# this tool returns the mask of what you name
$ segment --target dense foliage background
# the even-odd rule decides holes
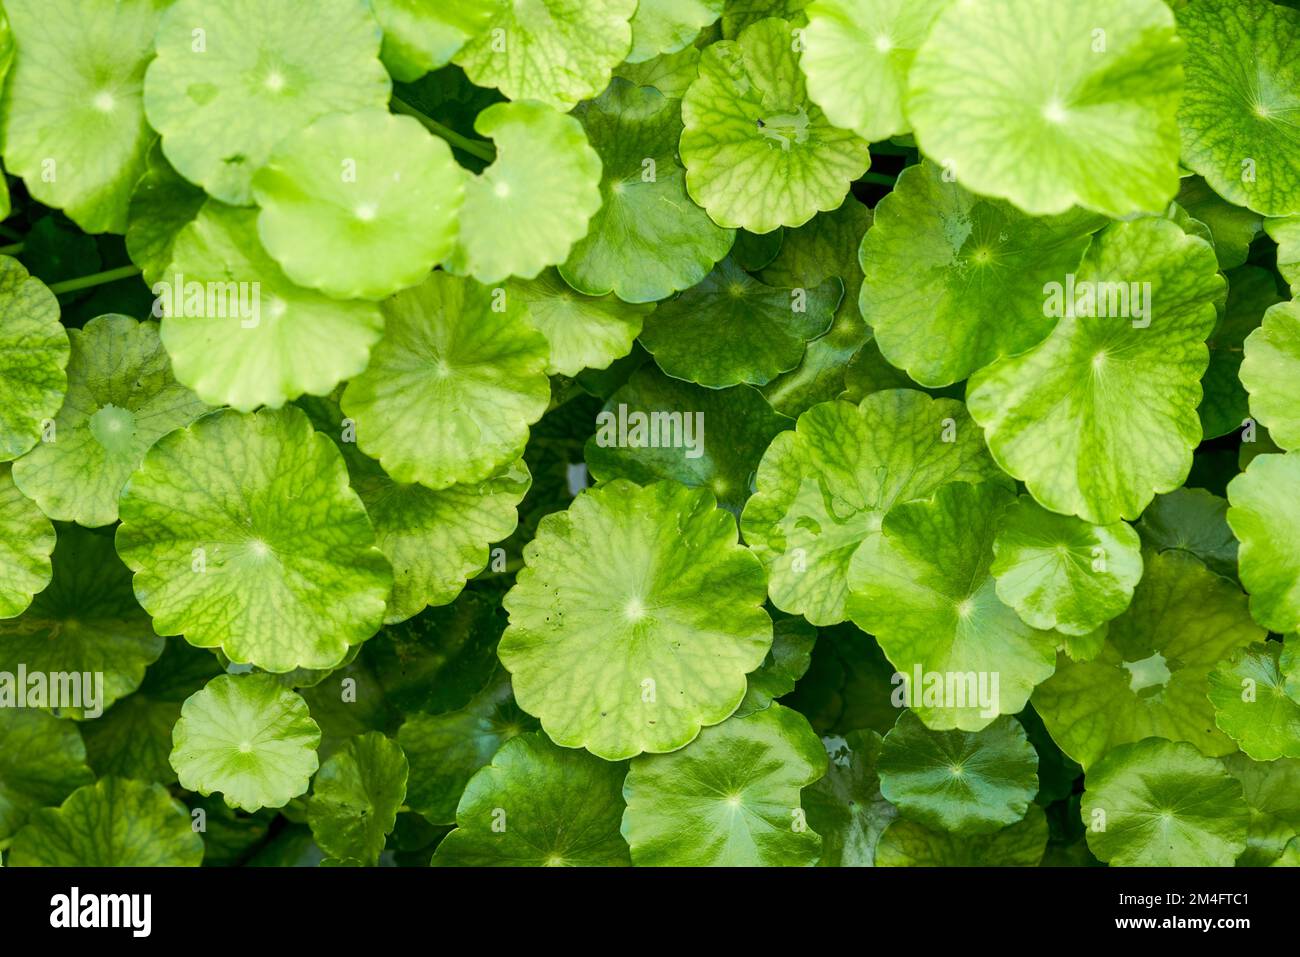
[[[1292,865],[1300,863],[1300,654],[1300,363],[1300,11],[1262,0],[2,0],[0,253],[0,851],[5,865]]]

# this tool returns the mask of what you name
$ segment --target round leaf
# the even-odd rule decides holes
[[[111,315],[94,318],[81,329],[68,330],[71,345],[67,395],[54,423],[57,440],[39,445],[13,465],[14,482],[52,518],[94,527],[117,521],[119,492],[148,449],[163,435],[187,424],[208,409],[201,400],[174,379],[154,322],[140,323],[125,316]]]
[[[642,756],[632,761],[623,790],[627,805],[621,829],[631,849],[632,862],[639,866],[805,866],[817,863],[823,840],[806,825],[800,791],[822,777],[827,768],[827,752],[802,715],[775,703],[767,709],[705,729],[691,745],[670,754]]]
[[[0,842],[7,842],[23,825],[35,809],[60,803],[76,789],[93,781],[94,776],[86,764],[86,751],[76,726],[72,721],[56,718],[43,711],[6,706],[0,709]]]
[[[246,415],[230,411],[215,412],[167,436],[152,448],[122,494],[117,552],[135,573],[135,592],[160,634],[182,634],[195,647],[220,648],[231,660],[280,674],[300,667],[327,669],[339,666],[351,647],[376,633],[393,579],[388,562],[375,546],[373,530],[357,495],[348,486],[343,459],[325,436],[316,434],[302,411],[292,408]]]
[[[774,700],[792,692],[811,664],[811,654],[817,639],[817,630],[797,616],[775,620],[773,627],[773,645],[761,666],[748,675],[746,696],[735,713],[735,717],[742,717],[770,706]]]
[[[220,791],[229,806],[252,812],[264,807],[279,808],[305,792],[319,765],[316,750],[320,741],[320,728],[311,718],[305,701],[297,694],[282,687],[273,676],[263,674],[219,675],[186,701],[172,733],[173,749],[170,760],[182,787],[206,796]]]
[[[1246,470],[1229,483],[1227,521],[1239,543],[1239,572],[1242,585],[1250,595],[1250,611],[1255,620],[1271,631],[1284,634],[1300,631],[1300,455],[1290,453],[1283,455],[1259,455],[1252,460]]]
[[[59,808],[37,811],[15,839],[9,855],[10,866],[86,867],[161,867],[198,866],[204,855],[203,839],[192,830],[189,814],[161,785],[110,777],[76,790]]]
[[[580,105],[575,111],[602,163],[602,206],[591,221],[587,235],[576,244],[559,272],[576,290],[598,296],[613,293],[625,302],[650,303],[698,284],[733,245],[735,232],[718,227],[687,195],[684,170],[676,157],[682,128],[679,103],[653,90],[616,79],[598,99]]]
[[[899,716],[898,724],[885,737],[877,768],[882,794],[907,818],[937,830],[951,830],[969,834],[994,832],[1023,819],[1038,789],[1038,757],[1021,726],[1013,717],[1003,716],[979,732],[929,730],[910,709]]]
[[[757,490],[746,505],[741,521],[746,542],[768,568],[769,594],[778,609],[803,616],[818,627],[844,621],[849,562],[862,543],[878,534],[883,514],[898,503],[927,496],[945,482],[987,480],[1000,475],[961,403],[949,399],[935,400],[912,390],[893,390],[871,394],[858,406],[836,401],[816,405],[800,416],[794,430],[777,435],[764,455],[757,472]]]
[[[354,859],[365,865],[375,865],[396,822],[396,816],[405,799],[409,768],[407,760],[398,744],[376,731],[355,738],[322,765],[316,777],[308,807],[308,818],[315,841],[328,856],[344,859]]]
[[[49,694],[53,694],[59,673],[70,673],[92,683],[82,687],[79,705],[74,685],[72,706],[60,707],[64,715],[92,717],[139,687],[147,666],[160,656],[165,642],[154,631],[132,592],[130,574],[114,554],[112,537],[62,525],[52,557],[52,582],[19,617],[0,621],[0,672],[16,676],[23,667],[28,675],[44,674]],[[38,707],[29,696],[29,706]]]
[[[206,0],[177,0],[162,17],[156,36],[157,53],[144,78],[144,107],[151,126],[161,134],[164,155],[183,176],[223,202],[242,205],[252,202],[251,178],[264,165],[279,142],[328,112],[350,113],[387,106],[392,84],[378,58],[382,34],[366,2],[359,0],[290,0],[269,5],[260,0],[233,0],[214,6]]]
[[[516,698],[524,710],[539,717],[549,737],[564,747],[584,747],[607,760],[678,749],[695,738],[702,726],[717,724],[733,713],[746,693],[745,675],[761,665],[772,643],[772,625],[764,609],[763,568],[738,541],[734,518],[707,492],[664,481],[642,488],[622,479],[581,493],[566,511],[546,515],[524,553],[525,566],[503,603],[511,618],[497,653],[512,675]]]
[[[682,102],[683,133],[680,148],[690,194],[720,226],[766,233],[780,226],[800,226],[820,211],[835,209],[843,202],[849,187],[871,165],[868,144],[854,134],[834,127],[807,94],[789,21],[771,19],[750,25],[736,40],[719,41],[706,48],[700,60],[699,77],[691,86]]]
[[[1182,157],[1187,166],[1201,174],[1215,191],[1230,202],[1273,217],[1300,213],[1300,162],[1295,155],[1300,142],[1293,117],[1300,104],[1300,12],[1263,0],[1198,0],[1177,10],[1179,33],[1187,44],[1186,85],[1178,115],[1182,139]]]
[[[907,112],[922,152],[953,169],[962,185],[975,192],[1007,199],[1031,215],[1057,214],[1077,205],[1114,217],[1162,210],[1178,191],[1179,132],[1176,113],[1182,86],[1182,45],[1175,33],[1174,15],[1161,0],[1093,0],[1044,6],[1036,0],[975,0],[947,5],[917,53],[910,72]]]
[[[453,58],[477,86],[495,87],[512,100],[537,100],[566,112],[581,100],[597,96],[609,82],[613,68],[625,59],[632,46],[632,20],[637,8],[636,0],[508,0],[494,14],[486,29],[482,29]]]
[[[548,269],[532,281],[512,280],[508,287],[508,295],[524,302],[534,323],[546,338],[550,347],[550,357],[546,371],[548,375],[576,376],[585,368],[605,370],[615,361],[629,354],[648,314],[655,308],[652,304],[626,304],[612,295],[596,297],[583,295],[568,285],[555,270]]]
[[[588,233],[588,223],[601,206],[601,159],[588,143],[580,122],[541,103],[498,103],[482,111],[475,123],[476,132],[496,142],[496,161],[467,185],[464,206],[459,218],[459,234],[447,265],[452,272],[471,276],[488,285],[513,276],[533,280],[545,267],[564,262],[575,243]]]
[[[660,54],[677,52],[689,46],[703,28],[716,22],[724,12],[725,0],[640,0],[632,21],[633,45],[625,60],[632,63],[644,62]]]
[[[1046,511],[1028,496],[1022,496],[1005,513],[993,544],[994,560],[991,568],[999,598],[1031,626],[1080,637],[1094,631],[1126,609],[1142,573],[1139,535],[1123,521],[1110,525],[1092,525],[1075,518]]]
[[[618,829],[623,808],[622,790],[626,765],[603,761],[584,752],[558,747],[538,732],[516,736],[501,747],[490,764],[477,772],[467,785],[456,812],[457,827],[440,843],[431,863],[435,866],[626,866],[629,862],[628,847]]]
[[[728,257],[707,278],[672,301],[663,304],[647,319],[640,341],[655,357],[657,364],[671,376],[717,389],[739,384],[763,385],[800,364],[807,342],[826,333],[843,294],[843,285],[833,277],[810,289],[776,289],[754,280]]]
[[[1059,657],[1056,673],[1035,692],[1033,703],[1058,746],[1087,769],[1113,748],[1153,735],[1191,743],[1208,755],[1221,755],[1236,749],[1231,739],[1214,728],[1214,708],[1207,697],[1210,673],[1221,659],[1265,636],[1247,614],[1245,597],[1231,582],[1214,574],[1188,552],[1172,550],[1144,555],[1145,572],[1126,611],[1110,623],[1101,654],[1085,663]]]
[[[376,109],[347,114],[329,114],[281,140],[264,166],[252,178],[252,192],[259,206],[258,233],[262,244],[293,282],[339,299],[383,299],[401,289],[418,284],[454,247],[457,219],[465,189],[463,175],[446,142],[431,135],[415,119]],[[473,214],[468,210],[462,214],[462,222]]]
[[[848,572],[850,595],[846,608],[857,625],[875,636],[886,655],[905,679],[900,689],[904,703],[909,704],[930,728],[975,731],[988,726],[999,715],[1020,712],[1034,687],[1052,673],[1055,647],[1054,633],[1033,629],[999,600],[990,568],[993,558],[993,541],[1002,513],[1015,497],[999,484],[954,482],[938,488],[929,499],[898,504],[885,515],[879,534],[869,538],[853,556]]]
[[[462,483],[482,481],[520,457],[528,440],[528,427],[542,416],[550,400],[550,386],[544,372],[548,353],[547,341],[535,328],[522,305],[473,281],[435,272],[420,286],[407,290],[384,303],[385,329],[365,371],[350,381],[342,397],[343,412],[355,421],[359,449],[378,460],[395,482],[421,484],[436,490]]]
[[[56,539],[54,528],[38,506],[19,491],[12,478],[10,464],[0,464],[0,619],[15,618],[30,605],[34,595],[49,585],[52,576],[50,556],[55,547]]]
[[[1042,859],[1048,836],[1047,820],[1041,808],[1034,803],[1023,820],[986,836],[932,830],[914,822],[902,819],[895,820],[882,834],[876,851],[875,866],[895,867],[1037,867]]]
[[[40,280],[30,275],[16,259],[0,255],[0,393],[6,397],[0,405],[0,462],[15,459],[31,449],[48,431],[47,420],[52,420],[62,404],[67,386],[66,367],[69,361],[70,349],[67,333],[61,324],[57,300]]]
[[[1300,704],[1286,695],[1286,678],[1278,664],[1283,649],[1280,642],[1269,641],[1237,650],[1209,675],[1209,697],[1215,706],[1215,724],[1237,742],[1246,754],[1258,761],[1272,761],[1281,757],[1300,758]]]
[[[1151,737],[1115,748],[1088,772],[1082,807],[1088,845],[1096,857],[1115,866],[1171,867],[1202,866],[1230,867],[1246,845],[1248,815],[1241,784],[1232,778],[1217,761],[1200,754],[1191,744]]]
[[[820,866],[846,867],[873,866],[880,835],[897,816],[897,809],[881,795],[877,764],[882,744],[881,736],[872,730],[851,731],[842,738],[828,736],[823,742],[830,756],[830,765],[825,776],[803,791],[802,800],[809,826],[824,839]]]
[[[146,157],[157,136],[146,123],[141,99],[145,70],[154,53],[153,37],[167,0],[9,0],[6,9],[19,53],[7,83],[3,116],[4,160],[10,172],[22,178],[31,196],[46,205],[62,210],[87,233],[125,232],[130,194],[145,170]]]
[[[1000,356],[1017,354],[1042,341],[1057,322],[1044,303],[1044,286],[1076,271],[1094,231],[1104,224],[1100,217],[1077,210],[1049,218],[1029,217],[1008,202],[980,197],[945,179],[934,163],[905,168],[896,185],[877,207],[874,223],[862,241],[861,258],[865,275],[859,303],[885,358],[924,386],[944,386],[963,379]]]
[[[1246,337],[1239,378],[1249,394],[1249,408],[1252,415],[1269,430],[1270,438],[1283,450],[1300,449],[1300,347],[1300,300],[1275,304],[1265,312],[1262,325]]]
[[[371,0],[374,13],[384,32],[381,56],[386,67],[397,80],[409,82],[446,64],[469,40],[487,27],[493,16],[499,12],[504,0],[440,0],[436,5],[420,0]]]
[[[134,188],[129,207],[125,243],[132,262],[141,267],[144,279],[151,287],[166,277],[167,268],[172,262],[175,241],[181,230],[196,218],[206,199],[206,194],[179,175],[163,157],[160,146],[156,144],[149,154],[146,171]]]
[[[716,391],[667,377],[651,363],[637,370],[624,386],[612,395],[596,418],[597,432],[587,442],[583,460],[597,480],[625,478],[642,484],[668,478],[688,486],[708,488],[723,506],[739,512],[749,494],[752,474],[773,437],[793,423],[773,411],[759,392],[745,385]],[[656,428],[655,422],[668,422],[668,426]]]
[[[275,409],[301,394],[321,395],[365,369],[372,345],[379,339],[384,322],[378,306],[369,302],[342,302],[291,283],[257,238],[257,211],[228,207],[209,200],[195,220],[178,234],[162,285],[155,285],[164,318],[160,336],[172,361],[175,377],[211,405],[227,405],[248,412],[264,404]]]
[[[1196,410],[1201,398],[1200,380],[1209,360],[1205,341],[1215,325],[1214,299],[1223,287],[1211,246],[1159,218],[1112,224],[1095,239],[1078,271],[1072,304],[1045,341],[1023,353],[997,361],[971,376],[966,394],[971,416],[984,427],[992,455],[1007,472],[1024,481],[1036,500],[1047,508],[1099,525],[1136,517],[1157,493],[1170,491],[1184,482],[1202,433]],[[1054,293],[1063,303],[1062,288]]]
[[[1236,578],[1238,544],[1226,520],[1228,501],[1203,489],[1184,488],[1156,497],[1143,513],[1137,529],[1144,542],[1161,550],[1175,548],[1190,552],[1218,574],[1230,578]]]
[[[825,112],[831,123],[853,131],[868,141],[879,141],[908,131],[910,127],[903,110],[909,71],[917,50],[947,0],[820,0],[807,6],[808,25],[803,34],[804,51],[800,63],[806,75],[809,95]]]

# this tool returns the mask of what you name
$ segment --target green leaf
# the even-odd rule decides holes
[[[146,157],[157,136],[146,123],[141,96],[146,69],[154,53],[153,38],[166,0],[9,0],[6,6],[18,54],[6,86],[3,109],[4,160],[10,172],[22,178],[31,196],[48,206],[61,209],[87,233],[125,232],[131,191],[145,170]]]
[[[986,480],[1001,476],[961,403],[948,399],[937,400],[907,389],[872,394],[856,406],[838,400],[817,405],[800,416],[794,430],[777,435],[763,457],[757,476],[757,490],[746,505],[741,521],[746,542],[767,567],[771,600],[780,610],[802,615],[817,626],[844,621],[849,562],[862,544],[878,535],[883,515],[895,504],[925,497],[945,482]]]
[[[408,82],[444,65],[472,38],[485,29],[500,9],[504,0],[440,0],[436,5],[417,0],[372,0],[373,11],[384,32],[381,56],[384,64],[396,80]]]
[[[331,399],[298,400],[317,428],[334,439],[347,463],[351,484],[365,506],[375,531],[376,544],[393,566],[394,584],[386,605],[385,622],[405,621],[429,605],[445,605],[459,596],[467,580],[483,570],[490,558],[489,544],[508,538],[518,525],[517,507],[531,485],[531,475],[521,459],[481,482],[461,484],[435,491],[418,484],[395,483],[376,462],[356,449],[355,430]]]
[[[931,731],[910,709],[899,715],[898,724],[885,737],[877,768],[882,795],[897,806],[902,816],[936,830],[951,830],[969,834],[990,833],[1023,819],[1038,788],[1038,757],[1017,720],[1005,715],[980,731]]]
[[[372,109],[354,113],[326,115],[280,141],[263,167],[252,177],[251,190],[259,207],[258,235],[266,250],[294,283],[338,299],[380,300],[404,288],[418,284],[455,247],[458,212],[463,224],[473,216],[473,209],[462,210],[465,179],[446,142],[428,133],[414,118]]]
[[[857,305],[863,277],[858,254],[863,235],[872,224],[873,211],[849,195],[838,209],[819,214],[802,227],[784,231],[784,240],[776,257],[760,271],[758,278],[771,287],[810,289],[834,275],[844,284],[844,293],[828,333],[808,343],[799,366],[776,377],[762,389],[769,402],[782,414],[795,417],[815,404],[838,397],[845,385],[845,366],[871,337]]]
[[[1262,0],[1198,0],[1177,11],[1179,33],[1187,44],[1186,85],[1178,114],[1184,163],[1203,176],[1216,193],[1230,202],[1271,217],[1300,213],[1300,162],[1295,155],[1299,141],[1293,115],[1300,106],[1300,43],[1300,12]]]
[[[682,130],[679,102],[650,89],[616,78],[599,98],[581,105],[574,111],[602,162],[602,206],[591,221],[586,237],[576,244],[559,272],[577,291],[600,297],[611,292],[626,302],[645,303],[667,298],[674,292],[696,286],[731,249],[735,232],[720,228],[687,195],[684,170],[676,155]]]
[[[678,52],[690,46],[702,29],[716,22],[724,12],[725,0],[641,0],[632,21],[632,48],[625,58],[632,63],[641,63],[661,54]]]
[[[817,639],[817,630],[797,616],[777,619],[773,625],[773,645],[762,665],[748,675],[746,694],[734,717],[742,717],[768,707],[777,699],[791,693],[810,666],[811,654]]]
[[[204,852],[203,839],[191,829],[189,813],[160,785],[109,777],[76,790],[58,809],[48,808],[36,812],[14,840],[8,859],[9,866],[88,867],[160,867],[199,866]]]
[[[1144,555],[1145,572],[1126,611],[1110,623],[1102,653],[1088,662],[1073,662],[1061,655],[1055,674],[1035,691],[1033,703],[1054,739],[1065,753],[1088,769],[1111,749],[1153,735],[1176,741],[1189,741],[1207,755],[1221,755],[1236,749],[1232,740],[1214,728],[1214,708],[1207,697],[1210,671],[1233,652],[1265,637],[1248,615],[1245,598],[1233,583],[1214,574],[1188,552],[1172,550]]]
[[[1249,414],[1247,391],[1240,376],[1243,359],[1243,343],[1259,327],[1266,310],[1280,301],[1272,272],[1253,266],[1242,266],[1229,273],[1228,297],[1223,317],[1207,343],[1210,349],[1210,364],[1202,380],[1204,396],[1199,412],[1205,439],[1225,435],[1244,426]],[[1270,392],[1278,387],[1269,378],[1276,378],[1279,369],[1269,367],[1275,362],[1286,363],[1267,334],[1262,334],[1253,338],[1255,359],[1246,376],[1253,376],[1261,394],[1258,404],[1269,408],[1270,412],[1285,419],[1286,413]],[[1271,338],[1276,339],[1282,321],[1274,321]]]
[[[1145,543],[1161,550],[1175,548],[1190,552],[1206,564],[1210,569],[1227,578],[1236,578],[1238,544],[1226,520],[1228,502],[1202,488],[1182,488],[1167,494],[1157,496],[1143,513],[1137,529]]]
[[[1182,49],[1169,8],[1159,0],[1094,0],[1043,7],[1037,0],[981,0],[947,5],[912,62],[906,110],[922,152],[954,171],[959,182],[973,192],[1006,199],[1031,215],[1059,214],[1077,205],[1114,217],[1162,210],[1178,191],[1179,131],[1176,114],[1182,83]]]
[[[905,679],[895,693],[931,728],[976,731],[988,726],[998,716],[1020,712],[1034,687],[1053,672],[1055,635],[1029,626],[999,600],[992,574],[993,542],[1002,514],[1015,497],[999,484],[954,482],[937,488],[929,499],[898,504],[885,515],[879,535],[871,536],[853,556],[848,572],[849,597],[846,609],[858,626],[875,635],[886,655]]]
[[[166,278],[167,268],[173,260],[174,243],[181,230],[196,218],[206,199],[206,194],[179,175],[165,159],[159,145],[155,144],[148,156],[145,172],[135,186],[128,210],[125,238],[126,248],[132,262],[141,267],[144,279],[151,287]]]
[[[435,272],[421,285],[403,292],[383,304],[386,327],[365,371],[350,381],[342,397],[343,412],[355,421],[359,449],[378,460],[395,482],[421,484],[436,490],[462,483],[483,481],[520,457],[528,438],[528,427],[543,415],[551,395],[545,371],[548,353],[546,340],[531,322],[523,305],[473,281]]]
[[[515,703],[508,674],[502,671],[462,709],[439,715],[416,714],[403,723],[397,739],[410,764],[407,804],[429,822],[455,824],[457,804],[470,779],[487,764],[502,745],[519,735],[537,729],[537,721],[522,711]]]
[[[1086,254],[1073,287],[1076,309],[1066,312],[1046,340],[1026,352],[994,362],[971,377],[966,394],[971,416],[984,428],[992,455],[1007,472],[1024,481],[1036,500],[1047,508],[1101,525],[1136,517],[1157,493],[1174,490],[1185,480],[1202,433],[1196,411],[1201,399],[1200,380],[1209,360],[1205,340],[1213,329],[1216,313],[1213,300],[1223,286],[1210,245],[1160,218],[1115,223],[1100,233]],[[1135,283],[1142,309],[1121,294]],[[1097,296],[1090,308],[1086,302],[1089,289]]]
[[[807,6],[808,25],[803,34],[804,50],[800,64],[807,77],[809,95],[826,113],[829,120],[837,126],[852,130],[867,141],[880,141],[911,129],[903,111],[910,67],[937,14],[942,10],[949,0],[820,0]]]
[[[1286,695],[1286,678],[1278,664],[1283,649],[1280,642],[1269,641],[1238,649],[1209,675],[1209,698],[1214,705],[1216,725],[1238,743],[1246,754],[1257,761],[1272,761],[1281,757],[1300,758],[1300,704]]]
[[[133,596],[130,574],[114,554],[112,537],[71,526],[61,526],[52,557],[52,582],[19,617],[0,621],[0,673],[17,674],[23,665],[28,675],[45,674],[52,695],[58,673],[88,673],[94,683],[82,690],[81,705],[60,708],[62,714],[78,718],[92,716],[138,688],[148,665],[157,659],[165,646]]]
[[[0,619],[15,618],[30,605],[34,595],[43,590],[52,579],[50,555],[55,548],[56,538],[53,526],[35,503],[21,493],[12,479],[11,465],[0,463]]]
[[[1300,632],[1300,455],[1291,453],[1283,455],[1258,455],[1244,471],[1229,483],[1227,521],[1239,543],[1239,575],[1243,586],[1250,595],[1250,611],[1255,620],[1271,631],[1281,634]]]
[[[626,304],[613,295],[587,296],[576,291],[566,283],[556,270],[548,269],[533,281],[511,280],[507,294],[524,302],[534,323],[550,344],[550,357],[546,371],[548,375],[576,376],[584,369],[606,369],[615,361],[629,354],[647,316],[656,308],[651,304]]]
[[[660,306],[646,321],[641,337],[642,345],[655,356],[657,364],[671,376],[717,389],[740,384],[765,385],[782,372],[793,370],[802,359],[807,342],[827,332],[844,292],[840,281],[832,277],[811,289],[775,289],[753,279],[729,257],[698,285]]]
[[[1033,219],[1006,202],[980,197],[945,179],[933,162],[904,169],[894,189],[878,205],[874,224],[862,242],[861,259],[865,273],[859,304],[886,359],[926,386],[944,386],[963,379],[1001,356],[1019,353],[1044,340],[1058,319],[1044,305],[1044,286],[1076,271],[1094,233],[1105,221],[1079,209],[1049,218]]]
[[[93,781],[95,777],[86,765],[86,750],[73,721],[58,719],[40,710],[0,707],[0,843],[5,843],[21,828],[35,809],[59,804],[76,789]]]
[[[775,17],[786,19],[796,26],[806,26],[806,17],[803,12],[810,0],[725,0],[724,12],[721,23],[723,38],[730,40],[735,39],[744,29],[760,20]]]
[[[310,779],[319,766],[316,750],[321,738],[320,728],[310,717],[306,703],[298,694],[284,688],[271,674],[219,675],[186,701],[174,729],[170,760],[183,788],[206,796],[219,791],[229,806],[252,812],[265,807],[280,808],[307,791]]]
[[[1272,862],[1269,866],[1283,866],[1300,867],[1300,835],[1290,841],[1287,845],[1282,855]]]
[[[639,63],[624,63],[615,69],[615,77],[625,79],[638,86],[651,87],[671,99],[680,99],[698,75],[698,66],[701,53],[699,45],[689,45],[676,53],[660,55]]]
[[[375,546],[374,532],[357,495],[348,486],[343,459],[325,436],[316,434],[302,411],[292,408],[249,414],[220,410],[166,436],[151,449],[121,495],[117,550],[135,574],[135,592],[160,634],[182,634],[195,647],[221,648],[230,659],[281,674],[297,668],[336,668],[351,648],[378,630],[393,578],[388,561]]]
[[[453,57],[475,84],[497,88],[512,100],[538,100],[565,113],[580,101],[596,96],[608,85],[613,69],[626,58],[632,46],[632,20],[637,8],[637,0],[601,0],[596,4],[583,0],[508,0],[484,28]]]
[[[375,866],[395,823],[398,810],[404,803],[409,769],[407,760],[398,744],[376,731],[355,738],[322,765],[316,777],[308,807],[308,818],[315,841],[327,855],[339,858],[352,858],[364,865]]]
[[[177,0],[161,19],[156,36],[157,53],[144,78],[144,106],[150,125],[161,134],[163,151],[177,171],[220,201],[244,206],[252,202],[251,181],[279,143],[328,112],[354,113],[371,108],[386,108],[392,84],[378,57],[382,35],[368,4],[357,0],[289,0],[269,7],[260,0],[232,0],[214,8],[207,0]]]
[[[1225,201],[1200,176],[1188,176],[1183,178],[1176,201],[1188,214],[1206,225],[1210,230],[1220,268],[1226,270],[1238,267],[1246,262],[1250,245],[1260,235],[1264,222],[1258,214]]]
[[[746,693],[745,674],[759,667],[772,644],[772,625],[764,609],[763,569],[751,553],[738,543],[734,518],[707,492],[664,481],[643,488],[621,479],[581,493],[567,510],[546,516],[524,552],[525,565],[503,602],[511,618],[497,653],[513,677],[515,695],[522,709],[540,718],[546,734],[563,747],[583,747],[608,760],[675,750],[693,740],[702,726],[718,724],[734,712]]]
[[[39,444],[13,465],[14,482],[52,518],[94,527],[117,521],[119,492],[148,449],[163,435],[192,421],[207,410],[203,402],[174,378],[154,322],[139,323],[125,316],[109,315],[93,319],[82,328],[67,331],[71,345],[67,396],[54,422],[56,441]]]
[[[1024,819],[999,831],[983,836],[932,830],[920,824],[902,819],[895,820],[883,833],[876,850],[876,866],[891,867],[1036,867],[1042,859],[1048,836],[1048,828],[1045,814],[1038,805],[1030,805]]]
[[[826,775],[803,791],[801,798],[809,826],[824,839],[820,866],[843,867],[874,866],[876,850],[881,834],[897,816],[897,810],[882,796],[877,768],[882,742],[881,736],[872,730],[849,732],[845,737],[829,737],[822,739],[831,759]]]
[[[1262,325],[1246,337],[1240,369],[1240,379],[1249,395],[1249,412],[1267,428],[1273,441],[1284,450],[1300,449],[1300,412],[1296,412],[1300,394],[1296,379],[1300,374],[1300,300],[1273,304],[1264,314]]]
[[[1283,857],[1300,832],[1300,760],[1286,759],[1264,762],[1256,761],[1239,752],[1220,759],[1228,772],[1241,783],[1250,818],[1247,836],[1247,849],[1237,858],[1237,867],[1268,866]]]
[[[1246,846],[1248,814],[1241,786],[1216,761],[1201,754],[1190,744],[1149,737],[1113,749],[1088,772],[1082,807],[1088,844],[1094,855],[1114,866],[1170,867],[1203,866],[1229,867]]]
[[[773,411],[758,391],[744,385],[722,390],[707,389],[666,376],[651,363],[637,370],[623,387],[613,394],[597,417],[597,431],[587,442],[583,458],[595,479],[605,481],[622,477],[643,484],[669,478],[691,487],[708,488],[724,507],[739,512],[749,495],[751,478],[772,438],[793,423]]]
[[[541,732],[516,736],[501,747],[490,764],[477,772],[466,787],[456,812],[457,827],[441,842],[431,862],[432,866],[623,866],[629,863],[628,847],[619,831],[623,805],[622,791],[626,764],[606,762],[587,753],[555,746]]]
[[[48,432],[46,422],[53,419],[63,401],[67,385],[66,369],[70,353],[67,333],[59,321],[60,315],[57,300],[40,280],[31,276],[18,261],[7,256],[0,256],[0,358],[0,392],[6,399],[0,406],[0,461],[10,461],[27,452]]]
[[[581,122],[539,103],[507,103],[493,105],[480,114],[474,126],[479,135],[491,138],[497,146],[497,160],[478,177],[469,178],[459,222],[459,234],[446,268],[489,285],[513,276],[533,280],[545,267],[564,262],[576,242],[586,236],[592,216],[601,208],[601,160],[587,141]]]
[[[850,185],[871,165],[868,144],[854,134],[834,127],[807,95],[789,21],[774,19],[750,25],[734,40],[724,40],[707,47],[701,58],[699,78],[691,85],[682,103],[683,132],[680,149],[690,195],[721,226],[766,234],[779,226],[801,226],[818,212],[834,209],[842,203]]]
[[[1277,270],[1290,284],[1293,297],[1300,294],[1300,216],[1264,220],[1264,228],[1267,233],[1277,244]]]
[[[161,657],[148,668],[138,690],[119,701],[100,718],[81,722],[80,727],[86,746],[87,760],[98,776],[116,776],[171,785],[178,781],[170,762],[173,729],[180,717],[183,702],[222,672],[216,656],[205,650],[194,648],[179,637],[167,641]]]
[[[209,200],[195,220],[177,235],[163,286],[155,285],[163,317],[161,339],[171,358],[175,377],[211,405],[229,405],[246,413],[264,404],[274,409],[304,393],[322,395],[363,370],[383,328],[383,317],[376,303],[336,300],[292,283],[258,241],[256,210],[232,208]]]
[[[999,598],[1031,626],[1075,636],[1087,635],[1121,613],[1128,605],[1142,572],[1139,535],[1124,522],[1100,526],[1045,510],[1025,494],[1005,512],[993,544],[994,558],[991,568]]]
[[[828,765],[826,751],[804,717],[775,703],[769,708],[704,729],[693,743],[670,754],[640,756],[632,761],[623,790],[627,805],[621,829],[631,849],[632,862],[639,866],[809,866],[819,861],[822,838],[807,826],[799,792],[822,777]]]

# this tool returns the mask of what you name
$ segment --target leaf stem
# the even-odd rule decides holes
[[[19,242],[11,245],[0,247],[0,255],[18,256],[25,248],[25,243]]]
[[[116,268],[89,275],[52,284],[47,288],[56,295],[94,287],[137,275],[141,273],[140,267],[133,265]]]
[[[433,133],[464,152],[490,163],[495,160],[495,151],[489,142],[466,137],[426,115],[395,95],[392,99],[393,109],[397,112],[413,117]]]

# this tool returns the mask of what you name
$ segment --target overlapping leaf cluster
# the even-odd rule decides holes
[[[5,865],[1269,865],[1300,861],[1300,208],[1300,12],[1267,0],[2,0],[0,323],[0,851]],[[18,673],[102,675],[100,700],[15,702]]]

